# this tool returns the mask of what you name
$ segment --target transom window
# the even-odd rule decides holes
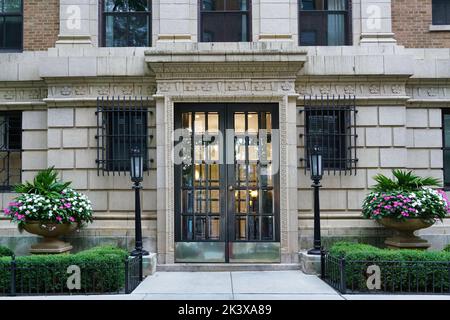
[[[250,41],[250,0],[200,0],[201,6],[200,20],[201,38],[201,42],[246,42]]]
[[[151,0],[103,0],[103,45],[107,47],[146,47],[151,46]]]
[[[0,0],[0,50],[12,50],[10,51],[22,50],[23,42],[23,21],[22,4],[22,0]]]
[[[432,3],[432,21],[433,25],[450,25],[450,0],[433,0]]]
[[[299,0],[299,42],[301,46],[338,46],[350,44],[350,27],[349,0]]]

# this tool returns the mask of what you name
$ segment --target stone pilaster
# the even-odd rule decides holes
[[[356,28],[360,27],[360,45],[369,44],[395,44],[394,34],[392,31],[391,0],[356,0],[352,2],[354,12],[354,25],[360,24]],[[360,13],[359,17],[357,16],[358,12]]]
[[[91,0],[60,0],[60,32],[55,46],[58,47],[91,47],[97,38],[97,28],[91,28],[91,25],[97,24],[98,16],[98,2]],[[96,22],[93,24],[91,22],[91,20]]]

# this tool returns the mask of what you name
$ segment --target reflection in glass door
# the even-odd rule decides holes
[[[182,147],[178,148],[180,160],[175,166],[175,221],[176,237],[175,262],[276,262],[280,260],[279,233],[278,172],[273,170],[273,157],[279,157],[272,141],[278,124],[278,117],[275,106],[266,104],[250,105],[233,104],[223,105],[191,105],[182,104],[177,105],[175,127],[182,130],[182,135],[174,144]]]

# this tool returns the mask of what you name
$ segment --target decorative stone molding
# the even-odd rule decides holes
[[[406,93],[405,82],[395,83],[388,80],[384,81],[379,80],[377,81],[366,81],[357,80],[350,82],[337,80],[332,82],[320,81],[303,82],[299,81],[296,82],[295,91],[301,96],[320,96],[333,95],[337,96],[350,95],[355,95],[357,99],[360,98],[368,99],[373,98],[406,98]]]
[[[123,81],[111,82],[107,80],[109,82],[90,82],[86,83],[63,80],[62,83],[53,83],[50,81],[48,89],[48,99],[95,99],[100,96],[117,96],[124,97],[145,96],[152,97],[156,92],[156,83],[150,80],[147,81],[131,82],[132,79],[128,78]],[[98,78],[94,80],[98,81]]]
[[[26,86],[28,87],[0,87],[0,104],[9,103],[13,103],[28,102],[33,103],[40,102],[47,97],[47,87],[38,87]],[[21,83],[22,86],[25,84]]]
[[[194,80],[181,80],[183,81],[169,80],[165,81],[161,80],[158,81],[157,94],[164,95],[174,95],[179,96],[183,95],[188,96],[215,96],[219,97],[236,96],[271,96],[275,94],[280,96],[288,94],[289,95],[295,95],[294,84],[294,79],[284,80],[234,80],[223,79],[219,80],[210,81]]]

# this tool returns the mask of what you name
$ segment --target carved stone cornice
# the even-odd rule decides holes
[[[3,82],[5,83],[0,83],[0,105],[25,105],[42,104],[42,100],[47,97],[47,89],[46,85],[42,82],[16,82],[12,83],[8,82]]]
[[[99,77],[90,79],[83,78],[79,79],[75,78],[69,78],[45,79],[48,86],[48,97],[45,101],[60,100],[68,100],[66,101],[97,99],[97,97],[108,96],[133,97],[138,96],[148,97],[151,98],[156,92],[156,84],[153,78],[135,78],[131,77],[115,78],[104,78]]]
[[[157,95],[168,96],[181,96],[190,97],[194,96],[213,97],[247,97],[255,96],[266,97],[292,95],[296,95],[294,88],[294,80],[248,79],[222,79],[218,80],[157,80]]]
[[[306,52],[299,51],[265,50],[224,51],[211,50],[207,51],[193,50],[179,51],[149,50],[145,52],[146,57],[145,60],[155,74],[157,80],[162,79],[188,79],[211,78],[233,78],[237,79],[254,78],[295,78],[297,74],[307,60]]]
[[[346,96],[351,95],[360,100],[404,100],[408,99],[406,92],[406,88],[405,81],[401,81],[387,78],[388,79],[377,79],[354,79],[353,80],[347,79],[327,81],[328,80],[314,81],[297,81],[295,90],[299,95],[299,99],[311,96]]]

